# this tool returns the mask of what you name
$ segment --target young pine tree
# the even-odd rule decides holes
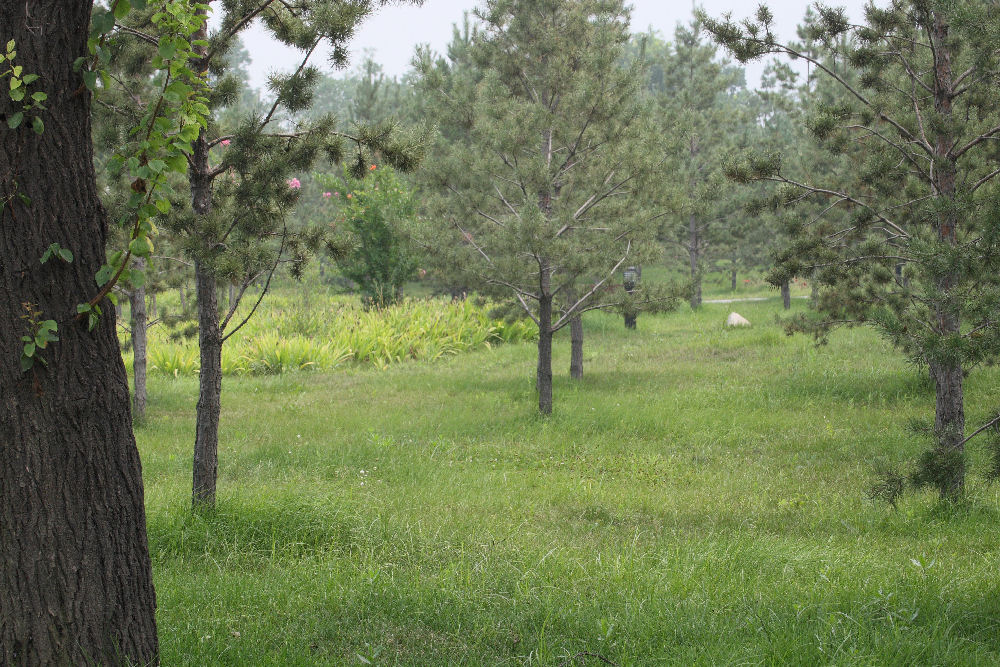
[[[539,327],[537,380],[540,413],[552,412],[552,335],[587,310],[612,306],[620,300],[608,294],[608,287],[619,280],[619,271],[655,251],[652,212],[643,203],[649,190],[659,187],[665,146],[641,97],[642,69],[637,62],[622,68],[619,61],[628,37],[628,13],[620,0],[491,0],[474,13],[481,24],[468,50],[478,73],[425,57],[419,63],[422,87],[438,107],[444,135],[433,156],[434,169],[426,174],[435,193],[429,218],[436,221],[434,245],[455,267],[464,267],[469,280],[486,291],[512,298]]]

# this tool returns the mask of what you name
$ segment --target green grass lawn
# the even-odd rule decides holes
[[[974,474],[967,503],[943,507],[931,493],[907,495],[896,510],[867,501],[866,493],[879,464],[906,466],[928,443],[907,425],[933,419],[933,392],[923,376],[867,330],[838,332],[827,347],[784,336],[777,324],[778,300],[640,317],[638,332],[625,332],[618,317],[596,314],[586,318],[585,380],[570,381],[568,336],[557,338],[554,416],[538,418],[533,387],[534,346],[507,345],[442,360],[396,364],[384,371],[360,368],[265,377],[228,377],[224,380],[218,509],[212,514],[192,515],[189,505],[196,379],[151,377],[149,419],[136,430],[143,461],[163,665],[332,665],[371,664],[597,665],[596,653],[619,665],[822,664],[849,665],[1000,664],[999,489]],[[969,426],[978,425],[994,409],[1000,372],[989,370],[973,374],[967,386]],[[755,323],[751,330],[725,331],[720,324],[733,308]]]

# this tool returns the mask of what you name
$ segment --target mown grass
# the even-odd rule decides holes
[[[868,331],[841,331],[819,349],[809,339],[784,337],[774,320],[780,308],[773,302],[738,304],[754,328],[727,332],[720,325],[732,306],[706,305],[700,312],[640,317],[638,332],[627,333],[611,315],[587,316],[586,377],[578,384],[568,379],[568,340],[560,339],[556,349],[555,415],[539,419],[533,390],[534,346],[510,345],[441,360],[394,365],[383,371],[354,367],[334,372],[226,379],[223,396],[219,504],[215,513],[193,514],[188,509],[196,379],[151,378],[149,418],[137,431],[143,461],[164,665],[470,664],[521,665],[599,664],[593,652],[619,665],[820,664],[850,665],[997,664],[1000,660],[1000,598],[996,531],[1000,507],[997,487],[974,475],[965,504],[942,507],[931,493],[908,495],[896,511],[867,501],[866,492],[878,464],[906,466],[927,444],[906,425],[932,417],[933,393],[923,376]],[[970,424],[978,424],[994,407],[999,372],[989,369],[970,377],[967,393]]]

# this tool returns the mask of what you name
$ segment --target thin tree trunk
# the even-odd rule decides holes
[[[130,304],[133,358],[134,394],[133,403],[134,417],[140,420],[144,418],[147,404],[147,389],[146,385],[147,367],[147,320],[145,290],[144,286],[131,289],[129,293]],[[138,257],[135,261],[135,268],[141,270],[145,268],[145,261]]]
[[[158,662],[154,591],[147,542],[141,465],[132,430],[128,382],[115,331],[116,309],[107,299],[100,304],[104,313],[93,330],[76,318],[76,305],[90,301],[99,291],[94,276],[106,258],[106,216],[97,194],[92,154],[90,96],[72,62],[85,51],[92,6],[91,0],[35,0],[0,3],[0,33],[16,42],[16,65],[39,77],[36,90],[45,90],[51,102],[43,113],[44,132],[37,136],[28,126],[0,131],[0,197],[12,196],[0,209],[0,428],[0,665],[152,665]],[[25,304],[41,318],[57,321],[59,340],[36,352],[39,360],[25,373],[18,362],[24,344],[20,337],[34,332]],[[39,261],[46,248],[54,241],[73,252],[73,261]],[[6,94],[0,95],[0,117],[10,117],[16,107]]]
[[[789,281],[785,280],[780,286],[780,291],[782,299],[783,307],[785,310],[789,310],[791,306],[790,286]]]
[[[702,283],[700,269],[700,250],[697,224],[695,215],[692,213],[689,218],[689,234],[688,247],[689,253],[690,271],[692,283],[692,289],[690,301],[691,309],[698,309],[702,303]]]
[[[552,390],[552,339],[553,335],[551,330],[552,318],[552,306],[551,297],[543,296],[539,303],[539,330],[537,376],[536,384],[539,396],[539,412],[544,415],[550,415],[553,407]]]
[[[222,373],[221,364],[222,334],[220,327],[218,296],[218,281],[213,268],[200,258],[195,260],[195,269],[199,331],[200,369],[199,374],[199,397],[196,410],[196,435],[194,448],[192,498],[194,507],[205,506],[211,507],[215,505],[218,462],[218,431],[220,422]],[[213,207],[211,166],[209,160],[209,145],[204,129],[193,143],[188,173],[192,199],[192,208],[196,216],[202,217],[210,214]],[[194,35],[195,39],[204,39],[203,29]]]
[[[731,292],[735,292],[737,288],[737,270],[733,267],[730,272],[731,276]]]
[[[211,506],[215,505],[218,459],[218,433],[221,411],[221,390],[222,376],[221,361],[222,335],[219,324],[217,293],[217,281],[214,274],[206,268],[202,262],[196,261],[195,266],[199,323],[199,348],[200,352],[199,395],[196,411],[196,437],[194,451],[193,478],[193,506]]]
[[[936,399],[935,416],[935,433],[943,467],[937,470],[938,489],[942,497],[956,497],[962,493],[965,479],[964,452],[964,434],[965,424],[962,367],[960,359],[931,359],[929,365],[935,384]],[[934,177],[936,190],[951,205],[944,207],[937,223],[938,241],[951,246],[958,245],[957,220],[953,203],[956,193],[956,160],[952,153],[954,138],[946,123],[941,123],[942,130],[935,136],[934,156]],[[940,11],[935,11],[931,39],[935,52],[935,109],[945,120],[951,116],[954,85],[951,64],[951,47],[948,42],[949,27]],[[950,302],[950,294],[960,279],[954,272],[943,274],[938,280],[938,295],[935,310],[937,332],[939,336],[957,336],[960,331],[960,321]]]
[[[577,314],[570,320],[571,340],[571,355],[570,374],[573,379],[582,379],[583,375],[583,349],[584,335],[581,315]]]

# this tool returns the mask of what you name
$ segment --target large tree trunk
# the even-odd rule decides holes
[[[695,215],[692,213],[689,218],[689,233],[688,246],[691,278],[692,282],[692,290],[690,300],[691,309],[698,309],[702,303],[702,284],[700,268],[700,243],[697,224]]]
[[[783,308],[786,310],[790,309],[791,305],[790,286],[789,281],[785,280],[780,286],[780,293],[782,298]]]
[[[221,411],[221,394],[222,374],[221,363],[222,333],[219,327],[217,281],[214,274],[199,261],[195,265],[199,327],[200,368],[199,373],[199,397],[196,410],[196,436],[193,463],[193,505],[198,506],[211,506],[215,503],[218,460],[218,433]]]
[[[91,0],[38,0],[0,3],[0,33],[3,41],[16,40],[16,64],[41,77],[32,88],[49,94],[43,134],[37,135],[26,125],[16,130],[0,129],[0,215],[0,469],[0,665],[152,665],[158,660],[154,591],[147,543],[140,461],[132,431],[127,377],[115,334],[115,307],[106,300],[101,303],[104,314],[92,331],[75,317],[76,307],[98,293],[95,275],[105,258],[106,220],[96,191],[90,130],[90,97],[73,67],[74,59],[86,53]],[[21,337],[32,332],[24,304],[57,322],[59,339],[40,352],[34,366],[25,373],[20,367]],[[56,241],[73,252],[73,261],[38,261],[47,247]],[[0,117],[5,119],[14,111],[8,95],[0,95]],[[31,199],[23,204],[18,193]]]
[[[582,379],[583,375],[583,347],[584,337],[582,321],[582,316],[577,314],[570,320],[571,342],[571,355],[570,374],[573,379]]]
[[[539,412],[545,416],[551,414],[553,405],[552,392],[552,342],[553,334],[551,329],[552,309],[551,297],[543,297],[539,303],[539,330],[537,376],[536,383],[539,396]]]
[[[135,419],[143,419],[145,415],[147,400],[146,378],[147,374],[147,330],[146,293],[144,287],[136,287],[129,292],[133,356],[134,395],[133,406]],[[135,261],[135,268],[141,270],[145,267],[145,261],[138,257]]]

